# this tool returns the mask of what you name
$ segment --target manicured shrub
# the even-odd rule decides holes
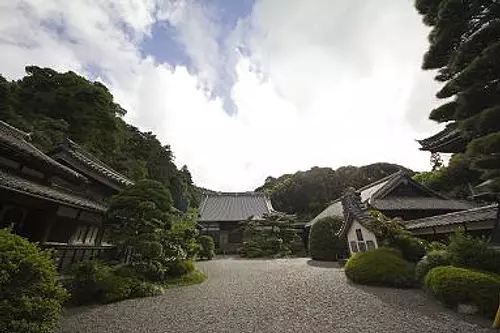
[[[62,304],[69,296],[65,289],[57,281],[57,274],[51,252],[40,250],[36,245],[21,237],[10,233],[8,229],[0,229],[0,328],[1,332],[18,333],[50,333],[56,325],[62,308]]]
[[[135,277],[135,270],[128,266],[121,265],[117,267],[113,268],[101,262],[95,261],[85,261],[72,266],[71,272],[73,279],[71,283],[72,302],[78,305],[100,303],[109,303],[135,297],[153,296],[151,290],[155,287],[148,283],[140,280]]]
[[[176,260],[171,262],[167,265],[168,269],[167,274],[172,277],[177,277],[193,272],[195,268],[195,266],[192,260]]]
[[[488,243],[483,239],[464,234],[464,233],[460,231],[452,235],[451,242],[447,249],[450,254],[451,262],[454,266],[466,267],[496,273],[500,273],[500,252],[497,251],[491,248]]]
[[[348,261],[345,266],[345,274],[351,281],[358,284],[383,286],[398,287],[405,288],[414,286],[414,268],[413,264],[406,261],[393,250],[386,248],[378,248],[378,249],[366,252],[355,253]]]
[[[427,253],[428,252],[435,251],[447,250],[447,245],[443,243],[437,241],[433,241],[429,243],[427,243],[425,244]]]
[[[198,238],[198,241],[200,245],[200,250],[198,254],[202,259],[205,258],[209,260],[213,258],[214,256],[215,245],[212,237],[207,235],[203,235]]]
[[[164,293],[164,289],[160,286],[150,283],[142,281],[133,284],[131,292],[130,297],[134,298],[147,297],[157,296],[162,294]]]
[[[312,259],[326,261],[335,261],[339,255],[343,252],[346,243],[337,236],[343,224],[342,220],[331,217],[327,217],[318,221],[312,225],[309,237],[309,251]]]
[[[432,269],[436,267],[442,266],[446,266],[451,264],[450,257],[447,251],[440,250],[438,251],[431,251],[418,262],[415,268],[415,275],[417,281],[423,281],[427,273]]]
[[[473,304],[478,306],[481,314],[492,318],[498,308],[500,289],[500,279],[495,275],[463,268],[448,266],[434,268],[430,270],[425,279],[425,286],[437,299],[449,306],[454,307],[460,304]]]
[[[164,280],[168,271],[168,267],[158,260],[150,260],[146,261],[142,261],[131,264],[133,268],[136,272],[138,277],[139,277],[143,280],[155,282],[159,282]]]
[[[391,245],[395,247],[400,250],[403,257],[407,261],[415,263],[419,261],[426,253],[425,244],[421,239],[405,233],[400,233],[394,237],[394,239]]]

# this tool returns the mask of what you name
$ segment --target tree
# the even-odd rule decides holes
[[[129,187],[116,196],[112,198],[110,205],[105,215],[106,223],[112,227],[111,239],[115,245],[123,247],[134,245],[134,242],[138,240],[138,235],[147,235],[158,234],[165,230],[170,229],[171,225],[171,218],[170,214],[172,207],[173,200],[168,190],[159,182],[148,180],[143,180]]]
[[[430,170],[435,171],[441,169],[443,166],[443,161],[439,153],[431,153],[431,155],[430,160],[432,169]]]
[[[114,101],[113,96],[103,84],[90,81],[72,72],[60,73],[48,68],[28,66],[26,70],[27,75],[20,80],[9,82],[0,75],[0,118],[10,124],[30,133],[34,144],[43,151],[49,151],[59,142],[66,138],[72,139],[105,163],[135,181],[150,179],[158,181],[169,189],[173,197],[175,207],[185,212],[190,207],[197,207],[200,200],[200,192],[193,183],[188,169],[178,170],[173,161],[173,154],[169,146],[162,144],[152,132],[142,132],[137,128],[126,123],[121,117],[127,112]]]
[[[446,103],[431,111],[430,118],[438,122],[451,122],[457,125],[462,137],[469,142],[465,155],[480,172],[482,180],[491,180],[492,187],[500,190],[500,61],[500,5],[499,1],[483,0],[417,0],[415,6],[423,18],[424,23],[432,27],[429,37],[430,47],[424,57],[423,69],[438,69],[436,80],[445,84],[437,94],[439,99],[447,99]]]
[[[280,211],[299,214],[302,219],[309,219],[316,215],[320,212],[327,206],[329,202],[340,197],[345,189],[351,186],[357,188],[367,185],[378,180],[405,168],[399,165],[386,163],[376,163],[360,167],[350,166],[344,166],[337,169],[314,167],[306,171],[299,171],[294,174],[286,174],[277,178],[267,177],[264,185],[256,189],[256,191],[264,191],[270,194],[273,207]]]

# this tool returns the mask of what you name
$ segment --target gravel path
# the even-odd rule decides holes
[[[199,267],[209,275],[208,280],[200,285],[169,289],[164,296],[131,300],[104,306],[77,308],[67,312],[58,333],[128,333],[159,332],[163,333],[254,332],[305,332],[309,333],[322,332],[392,332],[462,332],[472,333],[493,332],[485,326],[491,322],[466,319],[447,310],[417,290],[400,290],[349,285],[342,270],[331,264],[327,265],[305,259],[259,260],[218,259],[213,261],[200,263]]]

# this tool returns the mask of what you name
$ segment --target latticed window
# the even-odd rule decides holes
[[[364,241],[362,231],[361,229],[357,229],[355,230],[356,232],[357,240],[361,242]]]
[[[350,244],[352,253],[353,252],[359,252],[358,248],[357,243],[356,241],[351,241]]]

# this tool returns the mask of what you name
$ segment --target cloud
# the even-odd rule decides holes
[[[22,76],[24,66],[30,64],[53,67],[59,70],[73,70],[88,76],[96,76],[108,85],[119,103],[128,110],[127,120],[144,130],[153,130],[164,143],[171,145],[178,165],[188,164],[196,184],[219,190],[250,190],[263,183],[265,177],[317,166],[359,165],[381,161],[399,163],[415,169],[428,169],[428,154],[419,151],[415,139],[430,134],[440,127],[427,120],[428,113],[435,101],[436,84],[432,82],[432,74],[420,71],[421,58],[427,46],[427,29],[421,22],[411,1],[387,0],[382,6],[375,0],[336,1],[256,0],[251,15],[241,19],[231,31],[218,22],[218,8],[212,3],[197,1],[32,1],[12,2],[0,4],[0,72],[11,79]],[[158,63],[153,55],[143,56],[140,41],[150,35],[153,24],[169,24],[177,30],[179,39],[195,68]],[[228,100],[232,106],[228,111]]]

